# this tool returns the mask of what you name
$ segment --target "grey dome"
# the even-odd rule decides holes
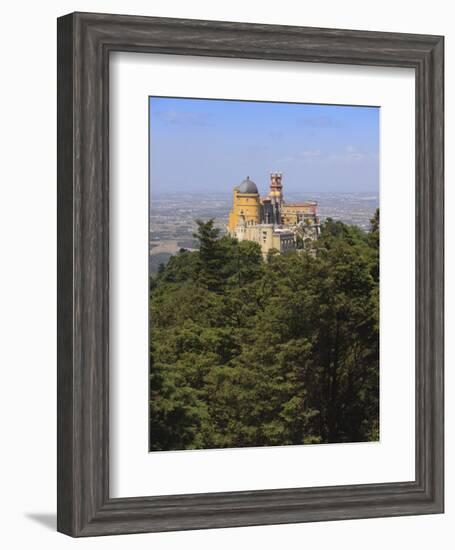
[[[249,175],[244,181],[243,179],[242,183],[237,187],[238,192],[241,193],[258,194],[258,190],[256,185],[253,181],[249,179]]]

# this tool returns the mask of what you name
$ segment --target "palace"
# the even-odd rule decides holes
[[[282,173],[275,172],[270,174],[270,187],[268,195],[264,197],[260,197],[256,184],[248,177],[233,189],[233,207],[229,215],[228,230],[229,234],[239,240],[248,240],[256,242],[260,245],[264,257],[272,249],[282,252],[298,249],[303,249],[312,241],[318,238],[320,230],[320,223],[317,214],[317,204],[314,200],[300,203],[286,203],[283,198]]]

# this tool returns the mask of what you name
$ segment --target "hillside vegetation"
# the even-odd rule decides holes
[[[322,226],[320,237],[311,250],[282,254],[272,253],[263,261],[259,245],[249,241],[238,242],[227,236],[221,237],[212,220],[198,223],[199,251],[179,251],[150,281],[150,450],[162,450],[372,441],[379,438],[379,214],[377,210],[369,233],[329,218]]]

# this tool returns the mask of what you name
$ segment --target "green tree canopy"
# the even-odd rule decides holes
[[[199,221],[195,237],[199,243],[199,251],[179,251],[150,283],[150,449],[157,450],[363,441],[377,440],[379,427],[379,215],[378,211],[371,223],[370,233],[328,218],[322,226],[321,236],[311,249],[281,254],[270,252],[264,261],[258,244],[221,236],[213,220]]]

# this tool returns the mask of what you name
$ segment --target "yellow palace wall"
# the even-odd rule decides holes
[[[229,229],[232,230],[239,224],[241,212],[242,213],[246,222],[260,223],[260,202],[258,194],[250,193],[240,193],[236,190],[234,190],[234,195],[233,208],[229,215]]]

